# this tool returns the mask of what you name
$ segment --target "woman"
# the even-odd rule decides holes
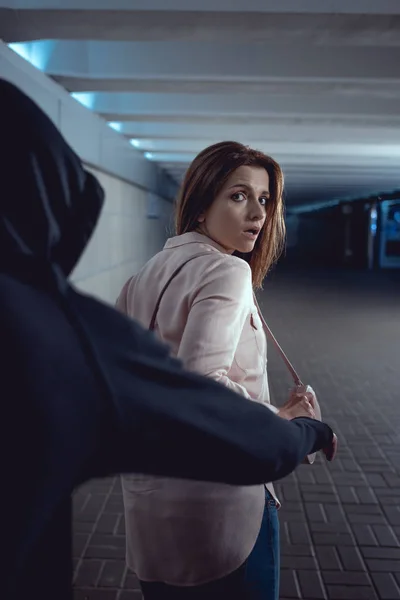
[[[270,405],[266,365],[266,340],[252,291],[261,287],[264,277],[280,253],[284,240],[283,200],[283,176],[279,165],[266,155],[235,142],[222,142],[202,151],[190,166],[184,181],[177,208],[176,226],[177,236],[167,241],[164,249],[147,263],[137,276],[126,283],[118,301],[119,308],[155,331],[187,368],[213,378],[251,401],[263,403],[286,419],[314,415],[307,396],[283,406],[279,411]],[[277,600],[279,596],[279,529],[277,513],[278,504],[272,484],[243,487],[135,475],[123,477],[128,565],[139,577],[145,599],[184,598],[243,598]]]

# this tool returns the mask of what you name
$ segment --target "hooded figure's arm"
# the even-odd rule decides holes
[[[289,421],[277,416],[263,405],[243,399],[223,386],[205,378],[201,378],[177,369],[166,371],[164,366],[147,368],[139,363],[137,371],[131,373],[132,394],[119,397],[120,415],[119,426],[116,432],[118,452],[114,472],[138,472],[236,484],[253,484],[277,480],[286,476],[302,463],[306,455],[331,446],[333,435],[331,430],[326,424],[307,418],[300,418]]]
[[[129,347],[117,357],[118,371],[113,378],[115,411],[113,442],[105,445],[110,461],[109,472],[136,472],[201,480],[218,481],[233,484],[253,484],[277,480],[291,473],[310,453],[332,446],[333,432],[326,424],[307,418],[300,418],[290,421],[281,418],[264,406],[244,398],[211,379],[184,370],[180,362],[169,355],[168,349],[151,334],[136,323],[120,315],[114,314],[114,327],[124,326]],[[94,316],[95,308],[94,303],[88,314]]]

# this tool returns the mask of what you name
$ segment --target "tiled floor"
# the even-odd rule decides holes
[[[340,454],[332,466],[320,460],[313,466],[304,466],[276,487],[283,502],[281,513],[282,559],[281,599],[392,600],[400,599],[400,279],[398,273],[285,273],[272,275],[263,292],[261,304],[271,326],[303,377],[316,388],[326,419],[336,428],[340,441]],[[135,578],[127,573],[124,564],[124,530],[119,479],[93,482],[80,489],[75,498],[75,600],[139,600],[141,595]],[[269,364],[272,395],[279,401],[284,399],[290,383],[279,360],[270,348]]]

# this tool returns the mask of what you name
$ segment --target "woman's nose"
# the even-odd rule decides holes
[[[250,207],[249,208],[249,214],[250,220],[261,220],[265,215],[265,210],[264,208],[257,199],[257,201],[251,203]]]

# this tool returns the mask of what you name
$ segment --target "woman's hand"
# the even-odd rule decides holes
[[[277,414],[281,417],[286,419],[291,420],[295,418],[302,417],[315,418],[315,413],[309,393],[303,394],[292,394],[288,401],[280,408]]]
[[[281,408],[277,414],[283,418],[290,420],[300,417],[306,417],[321,420],[321,412],[317,398],[314,391],[309,386],[305,387],[300,391],[293,390],[289,399]],[[326,460],[330,462],[334,460],[337,452],[338,440],[336,434],[334,434],[331,443],[326,447],[322,449],[322,452],[325,456]]]

